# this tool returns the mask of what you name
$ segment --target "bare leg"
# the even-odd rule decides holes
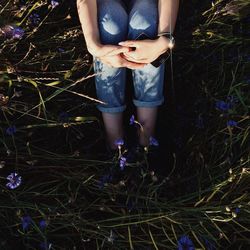
[[[158,108],[156,107],[149,108],[143,107],[137,107],[137,117],[138,121],[143,127],[143,131],[139,130],[139,141],[140,145],[144,146],[148,146],[149,144],[149,140],[150,136],[154,136],[155,128],[156,121]]]
[[[103,112],[102,114],[106,132],[107,136],[107,142],[110,148],[112,149],[116,149],[118,147],[115,145],[115,141],[123,138],[123,113],[105,113]]]

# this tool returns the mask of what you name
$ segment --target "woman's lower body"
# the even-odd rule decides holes
[[[120,41],[133,40],[143,33],[152,39],[157,38],[158,26],[158,0],[132,0],[128,1],[116,0],[97,0],[99,32],[102,44],[110,44],[117,45]],[[126,75],[126,68],[118,68],[110,67],[94,57],[94,71],[99,74],[95,78],[96,90],[98,99],[106,103],[96,106],[102,113],[107,136],[108,143],[111,148],[116,148],[115,141],[124,137],[123,126],[123,112],[126,108],[125,97]],[[137,109],[137,119],[143,127],[143,132],[138,130],[139,136],[139,143],[143,146],[148,146],[150,136],[154,136],[154,132],[158,108],[164,101],[163,90],[165,65],[163,64],[157,68],[149,64],[140,69],[132,70],[133,83],[134,87],[134,95],[133,102]]]

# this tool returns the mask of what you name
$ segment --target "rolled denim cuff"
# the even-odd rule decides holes
[[[164,101],[164,97],[162,97],[162,99],[155,101],[151,101],[147,102],[143,101],[140,101],[133,99],[133,102],[136,107],[154,107],[162,105]]]
[[[118,107],[106,107],[102,105],[97,105],[98,110],[105,113],[119,113],[125,111],[126,107],[126,105],[125,105]]]

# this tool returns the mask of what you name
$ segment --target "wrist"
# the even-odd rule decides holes
[[[86,46],[89,53],[94,56],[97,56],[99,51],[102,47],[102,44],[101,43],[97,41],[93,41],[89,42],[86,41]]]
[[[157,43],[157,46],[162,53],[164,53],[169,49],[170,45],[170,41],[167,37],[163,36],[161,36],[156,39]]]

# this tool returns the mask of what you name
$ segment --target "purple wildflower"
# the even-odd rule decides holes
[[[115,145],[119,146],[117,147],[124,145],[124,140],[122,139],[118,139],[115,141]]]
[[[30,15],[29,18],[29,19],[33,26],[34,25],[38,25],[41,20],[40,16],[38,15],[40,14],[34,13]]]
[[[133,114],[130,119],[130,125],[133,125],[135,122],[135,116]]]
[[[24,34],[24,30],[21,28],[17,26],[13,25],[7,25],[2,28],[1,27],[2,34],[3,34],[5,38],[9,39],[13,38],[16,39],[20,39],[22,38]]]
[[[12,30],[12,38],[17,39],[21,39],[22,38],[24,34],[24,30],[22,28],[18,27],[14,27]]]
[[[102,176],[99,182],[99,185],[98,185],[100,189],[103,189],[105,183],[107,183],[111,181],[112,179],[112,175],[111,174],[107,174],[107,175]]]
[[[54,0],[51,0],[51,4],[52,8],[54,8],[58,6],[59,4],[59,2]]]
[[[240,208],[237,207],[235,210],[235,212],[237,215],[240,211]]]
[[[225,102],[220,100],[221,101],[217,101],[215,104],[216,108],[222,111],[227,111],[232,108],[232,104],[230,103]]]
[[[39,225],[42,230],[46,228],[47,224],[45,220],[41,220],[39,223]]]
[[[228,102],[232,104],[233,105],[234,105],[239,102],[238,98],[236,96],[230,95],[227,97]]]
[[[18,187],[20,185],[22,180],[21,176],[20,176],[16,173],[10,173],[12,174],[8,175],[6,179],[10,181],[10,182],[7,183],[6,186],[7,187],[10,189],[14,189]]]
[[[30,225],[32,220],[30,216],[26,216],[22,217],[22,226],[23,230],[27,230],[29,228],[29,224]]]
[[[159,143],[154,137],[150,136],[149,140],[149,144],[153,146],[159,146]]]
[[[233,127],[237,126],[238,123],[237,122],[233,120],[229,120],[227,123],[227,126]]]
[[[124,168],[126,164],[127,159],[125,157],[121,157],[119,162],[121,170],[124,170]]]
[[[58,51],[61,53],[66,51],[62,48],[58,48]]]
[[[17,129],[16,131],[16,126],[14,125],[12,126],[11,126],[6,129],[6,133],[9,135],[14,135],[12,134],[16,133]]]
[[[181,237],[178,241],[178,250],[195,250],[194,245],[192,241],[189,237],[184,235],[184,236]]]

